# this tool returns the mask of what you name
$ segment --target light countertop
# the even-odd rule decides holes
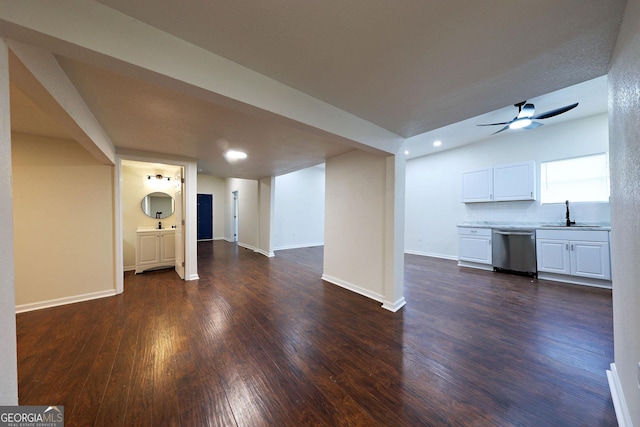
[[[600,223],[579,223],[568,227],[562,223],[541,223],[537,222],[525,223],[516,223],[518,222],[508,223],[480,221],[478,222],[468,222],[456,225],[459,227],[466,227],[487,228],[509,230],[520,230],[543,229],[555,230],[559,229],[564,230],[599,230],[610,231],[611,227],[610,224]]]

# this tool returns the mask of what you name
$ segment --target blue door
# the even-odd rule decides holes
[[[208,194],[197,194],[197,240],[213,240],[212,211],[212,195]]]

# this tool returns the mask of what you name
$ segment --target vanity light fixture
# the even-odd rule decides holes
[[[162,174],[156,174],[155,176],[151,175],[147,175],[147,179],[150,180],[153,178],[155,178],[158,180],[162,180],[167,179],[165,180],[170,181],[171,179],[170,177],[161,175]]]

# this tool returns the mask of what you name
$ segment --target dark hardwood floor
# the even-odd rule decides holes
[[[405,295],[409,303],[397,313],[387,312],[376,302],[320,280],[322,268],[322,247],[281,251],[270,259],[223,241],[198,243],[199,281],[181,282],[171,270],[126,275],[124,295],[16,315],[20,405],[64,405],[67,426],[120,426],[143,425],[168,426],[300,426],[304,425],[421,426],[616,426],[616,421],[605,373],[613,359],[612,291],[561,284],[505,274],[459,268],[454,261],[406,255]]]

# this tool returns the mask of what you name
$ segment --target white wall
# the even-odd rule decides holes
[[[609,75],[610,135],[610,156],[611,172],[612,256],[615,369],[623,394],[622,398],[628,411],[627,425],[640,426],[640,391],[637,384],[640,357],[640,241],[640,128],[638,121],[640,104],[640,0],[629,0],[614,54]]]
[[[224,178],[222,178],[206,175],[198,174],[197,192],[200,194],[211,194],[213,197],[213,239],[224,239],[225,235],[226,201],[227,203],[226,183]]]
[[[14,133],[12,139],[15,294],[16,311],[25,311],[106,296],[114,295],[116,290],[115,275],[114,214],[114,166],[102,164],[75,141]]]
[[[274,249],[278,250],[322,245],[324,241],[325,180],[325,168],[317,166],[276,177],[275,182],[275,190]]]
[[[354,151],[329,159],[326,163],[325,240],[323,279],[379,301],[384,301],[385,257],[385,225],[387,172],[386,158],[361,151]]]
[[[457,224],[476,221],[511,222],[563,222],[565,215],[565,204],[540,205],[540,162],[608,151],[609,140],[607,114],[546,126],[531,131],[507,132],[502,136],[444,152],[410,160],[406,164],[406,201],[405,252],[448,258],[457,259]],[[535,160],[538,197],[536,201],[499,202],[465,204],[460,202],[460,174],[464,171],[528,160]],[[610,222],[610,203],[575,203],[570,205],[572,218],[579,222]]]

